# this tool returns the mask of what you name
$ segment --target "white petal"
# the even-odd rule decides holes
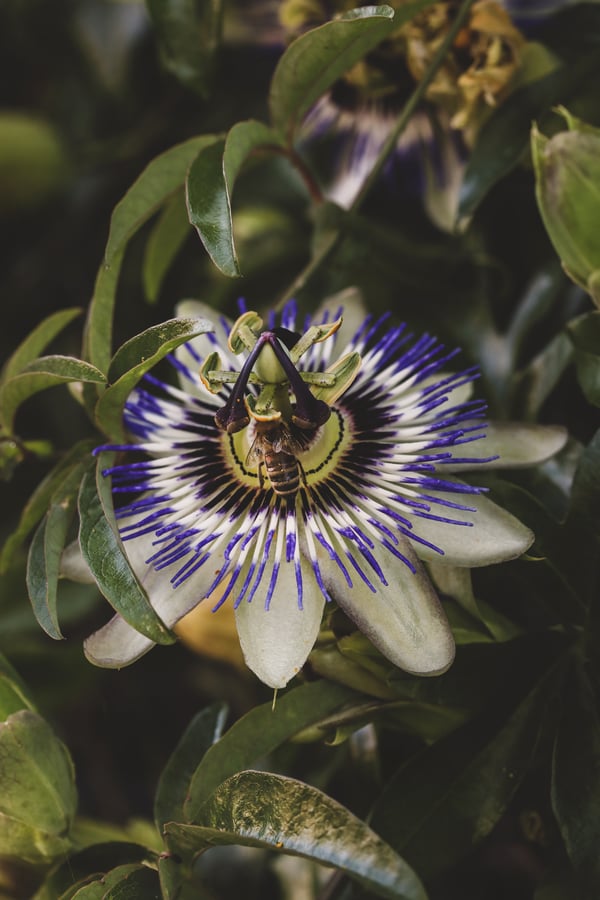
[[[62,553],[60,563],[60,576],[72,581],[82,583],[93,584],[95,580],[89,567],[82,554],[79,541],[75,540],[66,546]]]
[[[84,642],[84,651],[87,659],[94,664],[106,668],[121,668],[134,662],[146,653],[155,645],[153,641],[133,629],[120,615],[116,615],[107,624],[87,638]]]
[[[384,549],[374,550],[374,555],[383,571],[388,584],[383,586],[378,579],[373,582],[377,589],[375,593],[353,573],[353,587],[349,588],[344,579],[338,578],[330,585],[331,592],[339,605],[369,639],[393,664],[410,673],[431,676],[443,673],[453,663],[455,648],[451,630],[438,598],[424,569],[407,543],[399,548],[416,569],[413,573],[406,564]],[[332,575],[333,571],[329,565],[327,574]],[[323,564],[324,575],[327,583],[326,569]]]
[[[476,468],[509,468],[534,465],[544,461],[562,449],[568,438],[568,431],[560,426],[547,426],[535,424],[512,423],[506,422],[499,423],[489,422],[486,427],[486,435],[484,439],[465,444],[455,450],[458,455],[477,460],[495,456],[499,457],[489,462],[476,462]],[[454,472],[473,468],[473,463],[450,463],[439,468],[443,472]]]
[[[216,553],[214,561],[200,569],[175,589],[171,584],[169,570],[158,571],[145,562],[153,550],[148,536],[125,542],[124,546],[129,560],[138,580],[145,590],[153,607],[167,627],[171,628],[206,597],[206,593],[215,576],[215,572],[222,563],[222,556]],[[120,668],[137,660],[154,646],[154,642],[139,633],[117,614],[104,626],[89,637],[84,643],[85,654],[92,662],[103,667]]]
[[[276,587],[268,611],[263,605],[269,577],[265,577],[251,603],[243,601],[236,611],[236,621],[241,645],[247,665],[266,684],[275,689],[284,687],[301,669],[314,645],[318,635],[325,601],[317,586],[309,562],[302,560],[303,586],[303,609],[298,609],[296,578],[293,564],[283,562],[280,568]]]
[[[427,546],[414,542],[414,547],[419,557],[426,560],[445,561],[453,565],[474,567],[497,563],[519,557],[530,547],[534,539],[533,532],[512,515],[483,495],[430,491],[430,495],[455,503],[460,503],[475,508],[476,512],[468,512],[432,505],[432,513],[472,524],[458,525],[413,516],[414,533],[445,551],[443,557]]]

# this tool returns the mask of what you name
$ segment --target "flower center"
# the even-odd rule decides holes
[[[229,339],[229,347],[235,354],[245,350],[249,352],[239,372],[219,370],[216,353],[206,359],[200,375],[207,388],[216,393],[226,382],[234,385],[226,402],[216,414],[215,421],[223,433],[223,454],[235,478],[242,484],[262,489],[270,488],[279,496],[294,496],[301,487],[319,483],[334,469],[351,439],[348,423],[337,410],[333,416],[330,404],[353,382],[360,365],[360,354],[352,352],[325,371],[300,371],[295,364],[313,345],[330,337],[338,330],[342,320],[311,327],[303,336],[285,329],[262,330],[262,321],[254,311],[242,315],[233,326]]]

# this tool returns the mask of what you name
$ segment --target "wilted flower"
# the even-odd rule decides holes
[[[410,672],[427,675],[443,672],[453,662],[454,644],[450,628],[422,562],[435,559],[459,566],[479,566],[520,556],[534,540],[528,528],[484,496],[484,489],[466,484],[454,474],[464,468],[498,464],[498,445],[502,444],[503,464],[511,464],[511,431],[486,426],[483,402],[470,398],[475,368],[452,374],[448,367],[457,355],[426,334],[415,339],[404,325],[392,325],[386,316],[376,321],[349,308],[344,324],[331,305],[300,326],[295,304],[289,302],[279,316],[272,315],[265,330],[258,314],[246,311],[233,326],[221,317],[213,333],[194,338],[171,358],[181,381],[177,388],[150,376],[131,396],[124,415],[132,443],[106,448],[132,456],[109,468],[115,500],[127,498],[115,513],[130,563],[158,613],[169,627],[204,600],[216,609],[226,602],[234,604],[241,646],[249,667],[268,685],[281,688],[302,667],[318,635],[325,603],[333,599],[391,662]],[[99,664],[125,665],[153,646],[118,616],[87,640],[86,655]],[[561,428],[533,430],[535,450],[530,461],[551,455],[565,440]],[[206,308],[188,302],[182,312],[206,315]],[[515,428],[516,446],[530,434]]]

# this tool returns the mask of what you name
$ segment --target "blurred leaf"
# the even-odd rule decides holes
[[[474,845],[488,834],[500,818],[531,767],[547,707],[559,688],[562,669],[556,665],[541,680],[499,729],[499,710],[490,709],[485,719],[479,719],[422,751],[407,762],[390,781],[377,801],[370,819],[372,827],[397,850],[405,855],[412,865],[426,878],[437,876],[471,850]]]
[[[158,863],[161,887],[163,894],[163,900],[214,900],[209,888],[204,891],[198,883],[193,884],[182,881],[186,876],[186,871],[180,858],[164,852],[159,858]]]
[[[141,866],[129,872],[123,872],[122,876],[114,881],[114,887],[111,883],[108,890],[102,896],[102,900],[143,900],[161,900],[162,896],[157,871],[147,866]]]
[[[4,721],[13,713],[26,708],[36,712],[35,707],[27,694],[27,688],[17,673],[5,657],[0,653],[0,721]]]
[[[166,628],[153,608],[131,569],[118,536],[107,516],[112,516],[112,502],[109,479],[104,478],[99,468],[97,478],[91,473],[86,474],[82,482],[79,497],[80,532],[79,539],[82,553],[100,589],[113,608],[134,628],[157,643],[166,644],[174,642],[173,634]]]
[[[164,67],[185,86],[194,90],[204,97],[208,95],[214,64],[215,53],[218,48],[221,34],[222,0],[147,0],[147,5],[156,30],[161,59]]]
[[[309,109],[334,83],[345,72],[361,59],[395,28],[394,12],[389,5],[364,7],[342,14],[334,20],[312,30],[294,40],[279,60],[271,82],[269,101],[272,123],[291,144],[295,133]]]
[[[145,295],[149,302],[154,303],[157,299],[165,276],[190,231],[190,226],[183,192],[178,191],[166,204],[153,228],[146,244],[142,273]]]
[[[516,309],[506,334],[506,340],[510,346],[513,359],[517,359],[525,341],[532,333],[536,325],[541,321],[561,302],[561,298],[564,293],[566,279],[560,263],[557,261],[547,265],[540,271],[535,273]]]
[[[525,487],[504,480],[496,476],[489,478],[483,473],[478,480],[482,487],[488,486],[493,492],[495,500],[514,514],[535,533],[535,542],[526,554],[535,562],[518,564],[520,568],[520,581],[532,607],[536,599],[536,582],[539,582],[540,598],[551,621],[581,625],[586,617],[586,604],[589,593],[595,559],[593,537],[581,521],[574,518],[571,522],[561,523],[552,518],[544,506],[542,495],[533,493]]]
[[[49,508],[35,534],[29,550],[27,573],[27,585],[29,596],[37,621],[50,637],[57,639],[63,638],[58,622],[57,605],[57,589],[60,570],[61,557],[76,510],[78,493],[83,476],[89,467],[88,461],[84,460],[69,470],[51,499]]]
[[[287,777],[261,772],[245,771],[233,776],[220,786],[200,810],[200,826],[171,824],[166,825],[168,841],[174,852],[192,856],[214,845],[239,844],[270,849],[301,856],[339,869],[382,896],[399,900],[426,900],[425,891],[415,873],[365,824],[339,803],[311,786]]]
[[[48,862],[64,853],[70,846],[68,834],[77,803],[73,766],[68,752],[43,719],[30,710],[21,710],[10,716],[0,727],[0,845],[3,855],[16,857],[33,863]]]
[[[0,574],[6,572],[18,551],[30,532],[34,528],[46,511],[53,495],[73,468],[77,468],[82,460],[89,459],[90,465],[93,460],[91,454],[96,442],[88,440],[83,440],[72,447],[37,487],[23,508],[17,528],[7,539],[0,554]]]
[[[110,895],[111,889],[120,884],[130,875],[140,871],[140,866],[136,864],[125,864],[109,871],[105,874],[99,874],[92,882],[85,885],[72,892],[66,892],[75,900],[101,900]],[[141,900],[144,895],[138,894],[134,900]]]
[[[521,415],[528,420],[535,420],[538,416],[540,410],[559,382],[563,374],[573,357],[573,347],[565,333],[559,333],[553,337],[543,350],[530,361],[525,368],[513,374],[511,390]]]
[[[584,449],[580,457],[573,483],[569,516],[570,520],[580,517],[591,527],[591,544],[590,549],[593,554],[593,537],[600,538],[600,429],[595,434],[587,448]]]
[[[223,704],[215,704],[199,712],[191,721],[162,772],[157,788],[154,805],[154,819],[157,827],[161,833],[166,821],[185,821],[183,808],[192,778],[199,762],[213,744],[222,737],[228,708]]]
[[[64,187],[70,173],[70,163],[62,137],[55,123],[46,120],[42,116],[4,107],[0,113],[0,214],[6,222],[8,216],[40,209],[46,211],[48,201]],[[10,35],[10,30],[5,22],[5,29]]]
[[[562,693],[564,702],[554,749],[551,792],[553,809],[570,858],[579,877],[586,897],[597,897],[600,892],[600,815],[600,720],[598,712],[600,700],[582,666],[577,665],[573,669]]]
[[[578,87],[596,76],[599,65],[597,53],[584,56],[574,63],[564,66],[514,92],[494,113],[482,128],[468,162],[461,188],[458,219],[471,216],[492,187],[518,164],[528,148],[532,121],[557,103],[567,103],[570,96]]]
[[[96,417],[98,425],[107,435],[116,440],[121,440],[126,436],[122,420],[124,406],[132,390],[143,376],[171,351],[194,336],[214,330],[213,324],[207,320],[192,318],[177,318],[151,327],[123,344],[115,354],[109,368],[110,385],[99,399],[96,409]]]
[[[568,334],[575,348],[575,360],[579,382],[587,400],[595,406],[600,406],[600,311],[595,311],[579,317],[568,324]]]
[[[98,273],[93,296],[88,312],[84,350],[86,357],[103,372],[107,371],[112,351],[113,313],[120,271],[127,242],[144,223],[176,192],[183,186],[189,166],[201,148],[217,140],[213,135],[203,135],[188,140],[171,148],[151,161],[115,208],[112,215],[109,236],[105,251],[105,260]]]
[[[193,822],[202,805],[225,779],[237,772],[248,767],[280,745],[289,738],[328,715],[357,695],[348,689],[338,685],[322,681],[299,686],[277,697],[275,703],[266,703],[254,708],[234,724],[219,741],[208,749],[195,771],[184,806],[186,821]]]
[[[1,380],[5,381],[21,372],[27,365],[35,360],[39,355],[51,342],[69,323],[82,314],[82,310],[78,308],[72,308],[53,313],[36,326],[11,355],[2,369]]]
[[[426,566],[436,588],[440,593],[452,598],[473,617],[484,625],[488,633],[497,641],[511,640],[517,637],[521,632],[517,626],[489,604],[477,598],[474,593],[472,582],[472,569],[459,567],[433,561],[429,561]]]
[[[231,199],[235,182],[244,163],[253,152],[261,148],[276,148],[281,146],[280,138],[271,128],[257,121],[249,120],[238,123],[231,128],[225,140],[202,149],[190,167],[187,183],[187,202],[190,222],[196,227],[202,242],[214,263],[224,274],[234,278],[240,274],[233,238]]]
[[[148,860],[149,854],[147,849],[134,843],[113,841],[95,845],[72,854],[65,860],[54,866],[46,877],[43,884],[31,900],[55,900],[70,896],[74,885],[82,886],[121,865],[128,865]]]
[[[105,382],[105,377],[95,366],[73,357],[56,355],[39,358],[30,363],[18,374],[3,383],[0,389],[0,413],[2,425],[8,432],[12,433],[14,418],[21,404],[36,393],[57,385],[73,382],[87,382],[101,384]]]

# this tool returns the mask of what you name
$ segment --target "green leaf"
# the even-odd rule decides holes
[[[83,475],[91,467],[92,457],[71,468],[64,478],[51,499],[49,509],[36,532],[29,550],[27,573],[27,584],[29,596],[37,621],[50,637],[60,640],[63,636],[59,628],[57,609],[57,589],[60,570],[61,557],[77,505],[77,497]]]
[[[0,724],[0,845],[3,855],[14,856],[32,863],[47,862],[63,854],[70,844],[68,834],[75,811],[77,799],[72,762],[66,749],[43,719],[30,710],[20,710]]]
[[[142,270],[142,274],[145,296],[149,302],[154,303],[157,299],[166,274],[188,235],[191,231],[183,191],[178,191],[166,204],[155,224],[146,244]]]
[[[125,243],[118,250],[113,253],[110,266],[103,263],[100,267],[97,274],[92,298],[88,310],[83,346],[83,355],[103,372],[107,371],[111,356],[112,349],[113,315],[118,283],[125,250]],[[86,397],[86,405],[88,409],[93,406],[98,391],[89,391]]]
[[[19,521],[15,530],[7,539],[0,554],[0,574],[5,573],[11,564],[26,538],[45,513],[53,495],[64,479],[69,477],[70,470],[86,458],[92,459],[91,454],[96,442],[89,440],[83,440],[74,445],[37,487],[23,508]]]
[[[587,400],[595,406],[600,406],[600,312],[595,311],[579,317],[568,324],[568,334],[575,348],[575,361],[579,382]]]
[[[152,607],[146,595],[131,569],[119,538],[108,517],[112,515],[112,502],[109,479],[103,477],[99,467],[96,478],[90,472],[83,479],[79,496],[80,533],[79,538],[82,553],[100,589],[113,608],[134,628],[157,643],[167,644],[175,641],[172,633],[164,625]]]
[[[120,271],[127,243],[140,227],[175,193],[183,186],[188,168],[200,149],[216,140],[214,136],[205,135],[195,137],[173,147],[150,162],[115,208],[112,215],[109,236],[105,252],[105,260],[98,272],[93,297],[89,308],[84,346],[85,357],[105,373],[108,368],[112,351],[113,314]]]
[[[193,823],[202,805],[222,782],[234,773],[246,768],[273,750],[289,738],[328,715],[354,697],[355,693],[344,687],[322,681],[299,686],[277,698],[275,704],[267,703],[254,708],[231,727],[220,740],[208,749],[193,775],[184,807],[185,820]]]
[[[117,440],[122,439],[125,435],[125,430],[122,422],[123,408],[130,393],[145,373],[152,368],[171,351],[195,336],[214,330],[213,324],[207,320],[191,318],[176,318],[152,327],[123,344],[112,359],[109,369],[109,378],[111,383],[99,400],[96,409],[96,417],[99,427],[108,435]]]
[[[157,871],[147,866],[136,868],[129,872],[124,872],[102,895],[102,900],[143,900],[161,900],[162,896]]]
[[[147,0],[147,5],[155,27],[162,65],[184,85],[194,90],[204,98],[208,95],[214,67],[214,58],[220,42],[222,13],[222,0]]]
[[[26,708],[35,712],[35,706],[28,696],[26,686],[3,654],[0,654],[0,721],[4,721],[13,713]]]
[[[551,792],[553,809],[569,856],[580,879],[586,897],[597,897],[600,891],[600,818],[598,812],[600,805],[600,718],[598,712],[600,699],[595,692],[582,666],[577,665],[571,673],[562,695],[564,702],[554,749]]]
[[[72,897],[74,885],[78,889],[121,865],[129,865],[147,860],[149,856],[147,848],[126,841],[112,841],[95,845],[74,853],[65,860],[54,866],[48,874],[43,884],[31,900],[54,900]]]
[[[115,263],[115,259],[136,231],[176,192],[183,186],[189,167],[200,151],[219,139],[213,135],[201,135],[174,146],[151,161],[114,209],[111,219],[109,236],[105,252],[105,266],[110,267]]]
[[[95,366],[73,357],[56,355],[39,358],[28,364],[20,373],[4,382],[0,390],[0,412],[1,422],[7,432],[12,433],[15,415],[20,406],[29,398],[39,392],[57,385],[73,382],[87,382],[101,384],[105,382],[105,377]]]
[[[494,113],[482,128],[469,159],[461,187],[458,220],[472,215],[493,185],[512,170],[519,162],[529,146],[531,122],[557,103],[567,102],[570,95],[582,84],[592,77],[598,68],[597,53],[583,56],[578,62],[562,67],[514,92]]]
[[[141,867],[136,864],[124,864],[113,869],[104,874],[98,873],[93,882],[87,883],[70,894],[73,900],[101,900],[109,895],[109,891],[116,886],[120,884],[129,876],[140,871]],[[141,900],[142,894],[137,897]]]
[[[276,132],[259,121],[250,120],[237,123],[231,128],[226,139],[201,150],[190,168],[186,188],[189,219],[198,232],[203,244],[215,265],[225,274],[231,277],[240,276],[233,236],[231,197],[237,176],[248,157],[257,149],[280,147],[282,142]]]
[[[226,704],[214,704],[200,712],[193,718],[163,770],[158,785],[154,805],[154,820],[160,832],[167,821],[186,821],[183,810],[190,783],[199,762],[213,744],[221,738],[227,714]]]
[[[345,72],[361,59],[393,30],[395,26],[393,9],[387,5],[365,7],[342,14],[337,18],[295,39],[279,60],[271,82],[269,100],[271,119],[275,128],[291,143],[295,133],[309,109],[334,83]]]
[[[17,374],[38,356],[67,325],[83,312],[78,308],[70,308],[52,314],[35,327],[14,352],[5,364],[1,376],[3,382]]]
[[[174,852],[184,855],[194,855],[212,846],[232,844],[266,848],[303,857],[339,869],[381,896],[398,900],[426,900],[426,893],[417,876],[401,858],[364,823],[339,803],[313,787],[291,778],[262,772],[245,771],[233,776],[220,786],[202,808],[200,814],[201,825],[194,826],[171,823],[165,827],[168,841]]]
[[[487,717],[468,724],[457,732],[427,748],[408,761],[388,784],[375,806],[370,819],[372,827],[410,862],[424,878],[435,877],[471,850],[473,845],[485,837],[499,820],[532,764],[547,706],[555,695],[562,669],[554,667],[521,703],[503,726],[497,731],[498,710],[490,709]]]

